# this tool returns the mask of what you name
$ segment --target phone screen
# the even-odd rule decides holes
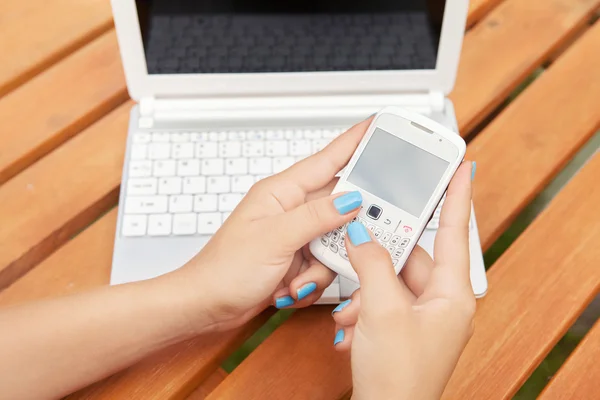
[[[418,218],[420,217],[427,203],[450,163],[381,129],[377,128],[372,135],[350,174],[348,178],[349,182],[399,208]]]

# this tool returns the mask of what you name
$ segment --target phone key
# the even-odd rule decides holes
[[[152,138],[152,142],[169,142],[169,134],[166,132],[153,132],[152,135],[151,140]]]
[[[290,155],[295,156],[310,155],[311,153],[311,142],[308,140],[294,140],[290,141]]]
[[[339,226],[337,229],[336,227],[337,231],[342,232],[344,231],[345,227],[345,225],[343,225]]]
[[[222,221],[222,217],[221,213],[204,213],[198,214],[197,225],[197,232],[200,234],[214,234],[218,230],[221,225]]]
[[[170,135],[171,142],[177,142],[175,143],[189,142],[190,140],[190,134],[185,132],[176,132]]]
[[[341,235],[340,232],[336,231],[334,231],[333,230],[331,238],[333,244],[334,243],[338,241]]]
[[[392,255],[393,258],[400,258],[404,252],[404,249],[396,249],[394,253]]]
[[[339,243],[341,248],[345,248],[345,235],[341,235]]]
[[[273,160],[273,173],[278,173],[292,166],[296,161],[294,157],[275,157]]]
[[[218,153],[218,144],[215,142],[200,142],[196,144],[196,158],[212,158],[217,157]]]
[[[392,234],[388,232],[385,232],[382,236],[380,240],[382,242],[388,242],[392,236]]]
[[[397,266],[397,265],[399,261],[399,259],[392,259],[392,262],[394,267]]]
[[[240,157],[242,149],[242,142],[236,141],[228,141],[226,142],[220,142],[218,146],[219,148],[219,157],[227,158],[236,157]]]
[[[349,260],[348,255],[346,250],[342,249],[339,253],[342,258],[346,260]]]
[[[374,225],[370,224],[368,224],[367,229],[371,231],[371,232],[375,232],[374,231],[376,227]]]
[[[368,225],[368,224],[365,220],[361,219],[359,219],[360,223],[364,225],[366,228]]]
[[[282,130],[268,130],[266,133],[266,138],[269,140],[284,140],[285,138],[285,132]]]
[[[328,232],[324,235],[329,238],[330,236],[331,238],[332,233],[333,232]]]
[[[196,176],[192,177],[185,177],[183,180],[183,193],[188,194],[195,194],[204,193],[206,190],[206,178],[203,176]]]
[[[279,140],[275,141],[266,141],[266,155],[273,157],[278,156],[288,156],[288,142],[283,140]]]
[[[172,218],[171,214],[158,214],[154,215],[150,215],[148,219],[148,235],[153,236],[162,236],[169,235],[171,232]]]
[[[266,158],[260,157],[262,158],[251,158],[249,161],[249,170],[250,174],[259,175],[272,174],[272,158]]]
[[[379,238],[381,237],[383,233],[383,229],[379,228],[376,228],[374,232],[374,234],[375,238]]]
[[[122,222],[122,232],[123,236],[142,236],[146,234],[147,220],[147,215],[124,215]]]
[[[194,211],[198,212],[213,211],[217,211],[218,199],[217,195],[211,194],[203,194],[194,196]]]
[[[322,137],[322,133],[321,130],[305,130],[304,133],[304,138],[309,139],[319,139]]]
[[[178,177],[167,177],[158,179],[158,194],[177,194],[181,193],[182,178]]]
[[[248,131],[247,138],[249,140],[264,140],[266,135],[266,132],[264,131],[250,131],[249,133]]]
[[[263,157],[265,153],[265,149],[264,142],[260,141],[249,141],[243,142],[242,149],[242,153],[244,157]]]
[[[397,236],[393,236],[390,242],[391,245],[395,246],[400,242],[401,238],[402,237],[395,235]]]
[[[395,250],[395,246],[390,246],[386,247],[386,249],[391,255]]]
[[[197,229],[197,217],[195,213],[185,213],[183,214],[178,214],[174,215],[173,220],[173,235],[192,235],[196,233]]]
[[[403,238],[400,242],[399,247],[407,247],[410,242],[410,239],[408,238]]]
[[[334,252],[332,253],[337,253],[338,251],[338,245],[336,245],[336,244],[332,242],[329,246],[330,251]]]
[[[176,195],[174,196],[170,196],[169,201],[169,213],[188,213],[192,211],[193,207],[193,195]]]
[[[248,173],[248,158],[232,158],[225,161],[225,173],[228,175],[244,175]]]
[[[125,213],[130,214],[151,214],[166,213],[167,209],[168,201],[167,196],[128,196],[125,201]]]
[[[246,132],[229,132],[228,135],[228,139],[232,141],[241,141],[246,139]]]
[[[321,244],[324,246],[328,247],[329,245],[329,240],[326,236],[322,236],[324,237],[321,237]]]

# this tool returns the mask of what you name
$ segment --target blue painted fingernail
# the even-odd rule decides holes
[[[339,312],[343,310],[346,306],[350,304],[351,300],[352,299],[349,299],[342,302],[337,306],[336,306],[332,312],[332,315],[337,312]]]
[[[334,339],[334,346],[341,342],[343,342],[345,335],[343,328],[337,331],[337,332]]]
[[[290,296],[284,296],[276,299],[276,305],[275,303],[276,308],[284,308],[290,306],[294,304],[294,299]]]
[[[301,300],[306,297],[313,292],[314,292],[317,287],[317,285],[315,282],[311,282],[304,285],[300,288],[297,291],[297,296],[298,300]]]
[[[358,208],[362,203],[362,197],[361,193],[357,191],[353,191],[340,196],[333,200],[333,203],[338,212],[343,215],[348,213]]]
[[[367,242],[371,241],[371,238],[366,228],[362,223],[358,222],[351,222],[347,228],[347,232],[351,242],[355,246],[357,246]]]
[[[474,161],[472,161],[472,169],[471,180],[473,180],[475,175],[476,169],[476,162]]]

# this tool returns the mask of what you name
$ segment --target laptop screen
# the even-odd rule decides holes
[[[445,0],[163,0],[136,0],[149,74],[239,73],[393,70],[424,70],[435,69]]]

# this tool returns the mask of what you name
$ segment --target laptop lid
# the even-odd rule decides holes
[[[380,94],[398,94],[437,91],[447,94],[453,87],[461,49],[468,6],[467,0],[188,0],[112,0],[114,18],[130,96],[137,100],[146,97],[200,97]]]

